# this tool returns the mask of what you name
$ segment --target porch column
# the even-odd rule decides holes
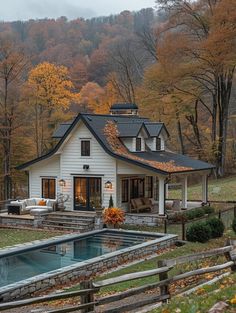
[[[188,209],[187,208],[187,177],[186,175],[183,179],[182,186],[182,208]]]
[[[157,178],[159,179],[159,215],[160,215],[164,216],[165,214],[165,179],[162,177]]]
[[[208,175],[206,174],[205,173],[202,177],[202,201],[203,203],[207,203],[208,201]]]

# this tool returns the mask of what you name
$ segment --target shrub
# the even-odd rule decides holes
[[[188,229],[187,227],[186,236],[187,240],[193,242],[199,242],[204,243],[208,241],[211,237],[211,228],[205,223],[207,222],[195,222],[197,223],[193,223]]]
[[[203,208],[199,208],[195,209],[192,209],[184,213],[187,219],[190,220],[197,218],[199,218],[205,215],[205,212]]]
[[[103,219],[105,224],[111,225],[118,226],[125,221],[125,216],[124,211],[119,208],[105,208],[103,212]]]
[[[206,221],[206,224],[210,227],[211,231],[211,238],[215,238],[222,237],[222,236],[224,232],[224,226],[223,222],[219,219],[215,217],[213,218],[212,218]]]
[[[114,206],[112,195],[110,195],[109,204],[108,208],[109,206],[109,208],[113,208]]]
[[[212,207],[208,206],[204,206],[203,209],[206,215],[207,214],[211,214],[215,212],[215,209]]]
[[[235,233],[236,233],[236,218],[234,218],[232,224],[232,228]]]
[[[183,213],[179,212],[175,212],[177,213],[171,214],[168,215],[168,219],[172,222],[176,223],[177,222],[181,222],[183,218],[183,216],[185,217]]]

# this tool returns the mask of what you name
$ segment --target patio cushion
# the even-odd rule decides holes
[[[133,199],[136,206],[137,207],[139,207],[143,205],[142,199],[140,198],[136,198],[138,199]]]
[[[55,204],[56,200],[50,199],[45,199],[46,201],[46,206],[51,207],[53,208],[54,204]]]
[[[52,211],[52,207],[44,206],[35,205],[31,206],[27,206],[27,209],[31,211],[33,209],[37,209],[48,210],[46,211],[50,212]]]
[[[39,201],[38,205],[41,206],[46,206],[47,201],[46,200],[42,200],[40,201]]]
[[[36,200],[32,198],[28,199],[26,199],[26,206],[32,206],[36,205]]]
[[[40,201],[45,200],[41,198],[34,198],[36,206],[37,205],[38,205]]]
[[[149,205],[147,206],[152,205],[152,203],[150,199],[148,198],[143,198],[142,200],[144,205]]]

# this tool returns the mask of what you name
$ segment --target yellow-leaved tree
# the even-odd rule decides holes
[[[69,77],[68,69],[63,66],[59,66],[47,62],[43,62],[32,69],[29,74],[26,88],[29,99],[29,102],[32,108],[34,137],[35,137],[37,157],[40,156],[51,148],[53,143],[51,136],[55,126],[65,119],[64,113],[68,110],[71,103],[77,102],[78,94],[74,92],[74,87]],[[67,114],[67,118],[70,118],[70,114]]]
[[[109,113],[110,108],[113,103],[117,100],[117,96],[113,87],[109,81],[104,88],[93,82],[88,82],[87,84],[83,86],[81,90],[78,98],[79,98],[78,102],[83,111],[88,112],[86,111],[91,111],[97,114],[105,114]]]

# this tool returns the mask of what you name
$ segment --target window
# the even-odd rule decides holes
[[[157,151],[161,150],[161,138],[157,137],[156,140],[156,149]]]
[[[90,156],[90,141],[88,140],[81,140],[81,156]]]
[[[141,138],[136,138],[136,151],[141,151]]]
[[[136,179],[131,179],[131,183],[130,198],[132,199],[136,198],[140,198],[144,197],[144,179],[139,179],[140,178]]]
[[[147,197],[149,198],[153,198],[153,177],[151,176],[147,176],[146,179],[146,183]]]
[[[56,186],[55,181],[57,180],[50,178],[42,178],[42,196],[43,198],[54,199],[56,198]]]
[[[122,203],[124,203],[128,202],[129,186],[129,180],[127,179],[123,180],[122,181]]]
[[[77,210],[92,210],[95,208],[100,208],[102,203],[101,182],[101,178],[89,177],[75,177],[74,180],[74,209]]]

